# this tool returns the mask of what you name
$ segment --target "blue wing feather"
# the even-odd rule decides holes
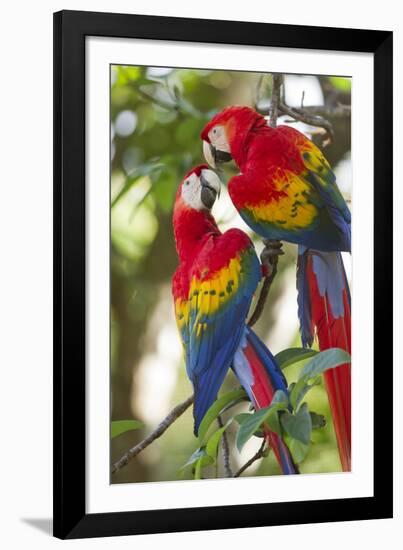
[[[239,263],[237,273],[238,278],[234,285],[227,289],[226,295],[222,297],[222,301],[218,300],[218,307],[213,307],[212,294],[200,291],[206,281],[197,280],[193,279],[193,293],[196,286],[197,292],[197,300],[190,295],[190,312],[186,338],[183,339],[186,350],[186,366],[188,375],[194,385],[195,399],[194,405],[195,433],[197,433],[200,423],[208,409],[213,403],[222,384],[226,374],[232,363],[234,355],[239,345],[252,298],[261,277],[261,267],[252,243],[238,255]],[[229,265],[222,267],[218,275],[225,279],[232,280]],[[217,299],[217,289],[220,284],[219,280],[214,278],[214,273],[210,281],[214,281],[213,285],[214,299]],[[227,232],[219,238],[225,243],[225,239],[231,237]],[[214,254],[214,248],[208,257]]]

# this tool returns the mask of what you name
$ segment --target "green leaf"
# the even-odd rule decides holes
[[[213,458],[207,455],[206,447],[203,446],[195,450],[191,456],[185,464],[180,468],[179,473],[181,474],[190,466],[195,465],[195,473],[197,469],[199,472],[199,477],[201,474],[201,469],[205,466],[210,464],[214,462]],[[194,479],[200,479],[200,477],[196,478]],[[196,477],[196,472],[195,475]]]
[[[240,425],[249,420],[251,416],[251,414],[249,413],[241,413],[236,416],[235,415],[235,419],[238,423]],[[259,428],[253,435],[256,437],[264,437],[264,432],[263,430]]]
[[[268,413],[268,408],[264,408],[252,414],[249,414],[249,419],[242,422],[238,431],[236,441],[236,445],[240,453],[245,444],[254,434],[259,428],[264,421]]]
[[[165,213],[169,213],[172,209],[175,199],[175,197],[178,185],[177,179],[175,177],[171,172],[164,170],[158,176],[153,183],[152,187],[150,189],[158,204]]]
[[[318,414],[314,412],[310,412],[311,419],[312,425],[312,429],[317,429],[322,428],[326,426],[326,420],[324,416],[320,414]]]
[[[296,383],[290,385],[290,402],[293,409],[295,411],[298,409],[303,399],[308,392],[315,386],[321,384],[321,378],[317,376],[311,384],[306,384],[305,379],[300,380]]]
[[[271,413],[272,414],[269,414],[265,421],[270,430],[280,435],[282,435],[282,430],[279,418],[279,414],[280,410],[273,409]]]
[[[287,411],[281,415],[281,424],[284,429],[291,438],[296,439],[307,445],[310,443],[312,427],[312,423],[307,404],[305,402],[296,413],[292,414]]]
[[[301,463],[303,461],[307,454],[310,446],[309,444],[305,444],[298,440],[293,438],[291,438],[289,443],[288,446],[294,460],[297,464]]]
[[[140,67],[120,66],[115,66],[117,71],[117,77],[116,84],[119,86],[123,86],[131,82],[137,81],[141,76],[142,72]]]
[[[283,391],[279,390],[274,395],[271,405],[252,414],[250,414],[248,419],[243,419],[237,434],[236,444],[239,451],[241,451],[246,442],[251,438],[264,422],[266,422],[277,429],[273,431],[276,431],[279,427],[275,420],[279,411],[283,410],[287,410],[288,405],[288,401],[287,397]]]
[[[330,76],[328,78],[335,88],[342,91],[347,93],[351,91],[351,79],[342,77]]]
[[[202,447],[196,451],[193,455],[198,454],[198,458],[197,458],[190,464],[196,463],[194,477],[194,479],[201,479],[201,475],[202,469],[206,466],[213,464],[215,459],[210,456],[206,453],[206,447]],[[186,467],[185,464],[182,469]]]
[[[314,356],[318,353],[316,350],[303,348],[289,348],[278,353],[275,357],[275,359],[281,369],[283,369],[293,364],[304,360]]]
[[[120,421],[115,421],[111,422],[111,438],[114,438],[128,431],[140,429],[144,427],[144,425],[141,421],[135,420],[122,420]]]
[[[181,97],[177,97],[177,105],[180,110],[184,113],[192,117],[199,118],[199,120],[203,116],[202,112],[195,108],[193,104]]]
[[[203,455],[198,459],[196,463],[194,479],[197,480],[201,479],[201,474],[202,468],[213,463],[214,463],[214,459],[211,457],[207,455]]]
[[[306,383],[305,379],[301,379],[296,382],[290,390],[290,402],[293,410],[297,410],[300,403],[304,396],[311,387]]]
[[[288,396],[281,390],[277,390],[273,397],[270,407],[271,411],[264,422],[269,426],[270,430],[282,436],[282,430],[279,418],[279,414],[288,409],[289,401]]]
[[[199,458],[206,455],[206,452],[204,446],[200,448],[196,449],[192,454],[188,460],[181,468],[181,470],[185,469],[186,467],[190,466],[196,462]]]
[[[178,126],[175,133],[175,138],[177,143],[183,147],[187,146],[191,143],[194,143],[199,136],[200,130],[200,124],[198,120],[194,118],[188,118],[181,122]]]
[[[161,80],[148,78],[146,77],[141,77],[136,80],[136,85],[139,86],[157,85],[161,85]]]
[[[130,190],[132,186],[136,184],[141,178],[145,176],[149,176],[154,173],[162,169],[164,165],[160,163],[156,163],[152,164],[144,164],[139,166],[134,170],[130,174],[126,179],[121,189],[114,198],[111,203],[111,207],[114,207],[119,200]]]
[[[306,364],[300,373],[299,380],[303,379],[308,380],[316,377],[331,368],[334,368],[343,364],[351,362],[351,357],[347,352],[339,348],[331,348],[317,354],[317,355]]]
[[[181,95],[181,92],[178,86],[179,85],[174,84],[173,89],[173,93],[176,99],[180,99]]]
[[[265,423],[269,426],[270,430],[282,436],[283,431],[280,424],[279,413],[281,414],[288,409],[289,402],[288,397],[282,390],[277,390],[273,397],[272,401],[270,404],[270,414],[266,417]]]
[[[235,419],[238,423],[240,425],[242,424],[250,418],[251,414],[252,413],[240,413],[234,417],[236,418]]]
[[[220,428],[215,432],[213,434],[209,439],[206,445],[206,449],[207,455],[211,457],[215,460],[217,455],[218,447],[220,441],[222,436],[229,425],[232,421],[232,419],[230,419],[224,426]]]
[[[223,395],[213,403],[204,416],[199,428],[198,435],[200,441],[204,442],[207,433],[211,425],[221,412],[230,405],[234,404],[246,398],[246,393],[242,388],[238,388],[240,389],[230,391]]]
[[[288,398],[286,394],[283,390],[276,390],[271,403],[270,406],[279,405],[285,405],[285,409],[288,405]],[[276,409],[279,410],[281,409]]]
[[[194,478],[195,480],[199,480],[201,479],[201,475],[202,459],[199,459],[196,463]]]

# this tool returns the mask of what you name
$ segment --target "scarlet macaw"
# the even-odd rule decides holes
[[[246,223],[263,238],[283,240],[299,245],[297,277],[298,305],[302,342],[304,346],[312,346],[316,328],[320,350],[337,346],[351,353],[350,293],[340,251],[351,251],[351,217],[350,212],[337,186],[334,173],[321,151],[308,139],[296,129],[283,125],[271,128],[264,117],[251,108],[243,106],[232,106],[221,111],[206,125],[201,134],[206,159],[212,167],[233,159],[241,172],[229,181],[228,190],[233,203]],[[334,423],[343,471],[351,471],[351,376],[350,363],[325,372],[324,376]]]
[[[222,235],[210,211],[220,190],[220,181],[217,175],[204,164],[194,168],[185,176],[178,189],[174,208],[173,223],[179,265],[173,277],[172,286],[176,318],[184,349],[187,373],[194,387],[194,429],[196,436],[203,417],[216,398],[228,370],[231,366],[256,409],[269,406],[276,390],[280,389],[287,393],[287,383],[273,356],[253,331],[246,326],[245,322],[254,293],[262,276],[262,270],[252,242],[246,234],[238,229],[230,229]],[[298,473],[286,444],[276,433],[266,431],[266,435],[284,474]]]

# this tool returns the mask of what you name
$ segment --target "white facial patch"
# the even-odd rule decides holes
[[[185,179],[182,186],[182,191],[181,196],[185,203],[192,208],[197,210],[201,210],[206,209],[201,200],[201,185],[199,177],[194,173],[193,173]]]
[[[210,131],[208,135],[210,142],[217,150],[229,153],[231,153],[224,126],[218,125],[213,127]]]
[[[190,207],[197,210],[206,210],[206,206],[203,202],[201,197],[202,195],[202,185],[201,178],[194,173],[185,179],[182,185],[182,189],[181,196],[185,203]],[[214,171],[205,168],[201,172],[201,176],[205,184],[216,192],[218,198],[220,194],[221,180]]]

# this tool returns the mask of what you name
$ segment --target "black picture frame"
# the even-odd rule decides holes
[[[383,395],[383,380],[392,381],[392,138],[393,131],[392,103],[392,32],[240,22],[70,11],[54,13],[54,536],[61,538],[75,538],[198,530],[388,518],[393,516],[392,411],[391,392],[385,402]],[[374,497],[310,501],[94,514],[86,514],[85,484],[86,323],[85,310],[86,284],[85,113],[85,41],[87,36],[137,38],[231,44],[374,53],[374,202],[376,206],[374,216],[375,234],[374,251],[374,333],[378,339],[374,343]]]

